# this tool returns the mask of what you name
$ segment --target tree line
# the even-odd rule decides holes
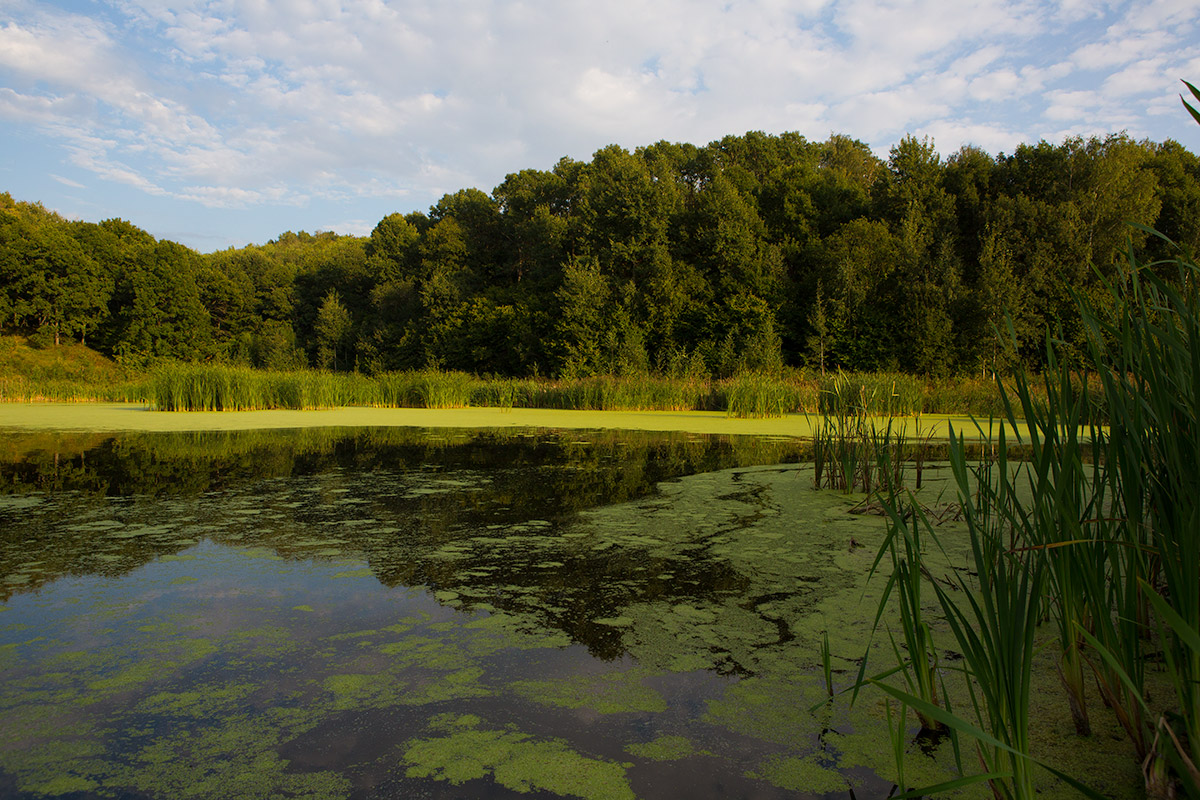
[[[429,367],[499,375],[579,376],[646,372],[723,377],[742,371],[800,366],[937,375],[1007,370],[1019,362],[1037,367],[1048,330],[1069,344],[1083,341],[1072,291],[1100,298],[1102,283],[1131,249],[1145,260],[1167,254],[1168,243],[1139,226],[1153,228],[1194,253],[1200,246],[1200,159],[1176,142],[1135,141],[1124,135],[1025,145],[995,157],[973,146],[941,158],[930,141],[906,136],[883,161],[861,142],[839,134],[817,143],[793,133],[774,135],[753,132],[700,146],[662,142],[630,152],[613,144],[584,162],[563,157],[551,170],[526,169],[509,175],[490,195],[473,188],[446,195],[426,213],[389,214],[365,237],[287,232],[264,244],[203,254],[114,218],[97,223],[67,220],[39,205],[0,194],[0,329],[46,343],[70,337],[118,360],[140,365],[158,359],[213,360],[279,369],[311,367],[372,373]]]

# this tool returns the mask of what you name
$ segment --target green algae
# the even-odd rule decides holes
[[[837,769],[831,767],[826,759],[816,755],[802,757],[778,756],[767,760],[755,771],[748,773],[748,777],[759,778],[787,790],[816,794],[827,794],[847,790],[847,781]]]
[[[782,745],[799,748],[806,747],[813,736],[821,732],[826,723],[808,710],[826,698],[815,676],[777,676],[746,678],[729,687],[722,696],[709,701],[703,717],[705,721],[728,729],[739,734]],[[840,723],[867,728],[861,704],[852,709],[845,703],[836,706]]]
[[[147,696],[135,706],[139,713],[173,717],[185,717],[197,719],[208,719],[237,710],[260,688],[258,684],[243,682],[234,684],[212,684],[181,692],[160,692]]]
[[[347,578],[355,579],[360,578],[371,578],[375,577],[374,572],[369,568],[364,567],[358,569],[342,571],[334,574],[334,578],[344,579]]]
[[[332,709],[339,711],[371,707],[383,708],[397,704],[403,699],[405,685],[390,675],[356,673],[332,675],[326,678],[323,683],[324,690],[333,696]]]
[[[57,776],[44,783],[30,786],[29,790],[36,794],[47,795],[60,795],[79,792],[89,792],[99,787],[98,782],[82,776],[65,774]]]
[[[691,757],[698,754],[704,754],[703,751],[698,751],[689,739],[683,736],[665,735],[648,742],[630,744],[625,746],[625,751],[637,757],[655,761],[672,761]]]
[[[304,727],[290,730],[273,725],[274,719],[234,715],[214,726],[195,729],[164,737],[154,737],[126,764],[115,770],[104,782],[106,786],[119,789],[136,787],[155,796],[177,798],[244,797],[290,797],[308,800],[331,800],[348,796],[352,786],[345,777],[329,771],[301,773],[290,771],[288,762],[275,751],[285,738],[300,732]]]
[[[561,740],[536,739],[527,734],[512,730],[478,730],[476,718],[459,718],[455,727],[460,728],[449,735],[413,741],[409,743],[403,755],[407,776],[441,780],[457,785],[489,776],[503,787],[522,793],[537,790],[589,800],[636,800],[626,777],[627,765],[581,755]]]
[[[186,797],[185,780],[210,789],[238,768],[255,777],[228,784],[251,796],[343,794],[356,762],[338,762],[347,775],[319,773],[306,788],[286,776],[309,776],[280,753],[310,730],[355,732],[354,720],[451,708],[460,711],[502,708],[514,727],[485,732],[480,715],[458,714],[435,741],[470,733],[548,761],[582,758],[617,767],[591,753],[593,730],[562,721],[629,713],[647,727],[608,717],[603,724],[618,737],[599,752],[625,752],[647,761],[696,757],[693,740],[722,753],[702,759],[705,769],[724,770],[791,790],[811,779],[810,790],[840,770],[842,785],[870,795],[869,781],[894,779],[882,709],[869,696],[854,710],[838,703],[814,714],[807,711],[825,697],[818,671],[821,632],[829,630],[837,683],[848,685],[864,648],[878,594],[862,584],[882,528],[880,519],[848,514],[853,499],[811,491],[811,478],[795,467],[741,467],[659,483],[653,492],[555,517],[540,507],[535,520],[513,521],[521,494],[501,498],[494,517],[439,516],[439,502],[460,503],[449,489],[421,495],[432,506],[393,506],[405,488],[373,473],[356,485],[352,475],[289,478],[245,492],[238,502],[263,505],[259,515],[226,515],[218,499],[179,504],[178,513],[195,519],[185,530],[145,532],[126,506],[94,512],[93,522],[127,520],[106,530],[139,535],[105,540],[103,527],[85,533],[122,570],[152,564],[143,599],[84,601],[86,633],[106,642],[94,656],[78,648],[88,639],[53,636],[0,651],[0,711],[12,729],[0,735],[0,766],[26,791],[64,774],[94,783],[96,793]],[[151,606],[179,574],[173,560],[186,560],[202,586],[226,567],[241,571],[210,610],[161,615]],[[1067,737],[1045,734],[1054,763],[1081,763],[1078,774],[1106,773],[1105,794],[1130,795],[1113,740],[1081,747]],[[549,788],[553,777],[520,780],[536,767],[496,755],[479,776],[518,791]],[[348,490],[370,499],[367,484],[384,499],[356,514],[398,524],[339,528],[336,538],[325,535],[352,504],[325,504]],[[928,757],[913,749],[908,783],[933,783],[951,776],[944,747]],[[243,543],[213,564],[207,555],[162,553],[149,545],[159,537],[171,547],[198,539]],[[252,602],[238,597],[276,568],[297,575],[294,590],[276,589]],[[699,670],[738,678],[711,684],[688,706],[668,690],[692,680]],[[169,771],[170,761],[209,758],[234,766]],[[378,580],[351,581],[323,596],[330,577],[357,570]],[[1062,728],[1056,710],[1039,706],[1035,715],[1052,733]],[[263,720],[253,745],[241,734],[251,709]],[[756,751],[734,755],[711,743],[725,736]],[[44,581],[31,559],[21,571],[31,587]],[[305,498],[294,517],[273,514],[292,498]],[[640,742],[647,728],[689,734]],[[159,677],[135,669],[140,658],[159,665]],[[556,753],[522,747],[550,742],[562,746]],[[560,655],[570,678],[552,678]],[[1103,752],[1104,765],[1089,766],[1092,751]],[[450,781],[446,768],[423,777]],[[624,765],[613,780],[628,787]],[[528,717],[553,721],[532,729]],[[1048,798],[1062,788],[1047,780]],[[467,506],[485,501],[474,491]],[[153,738],[172,745],[154,750]]]
[[[7,403],[0,405],[0,427],[27,430],[152,431],[216,431],[319,428],[326,427],[397,427],[483,429],[612,429],[728,435],[748,435],[767,438],[811,436],[815,418],[800,414],[769,418],[735,418],[720,412],[675,412],[585,411],[546,409],[502,408],[420,409],[358,407],[311,411],[276,410],[169,413],[154,412],[139,404]],[[957,431],[969,433],[975,430],[970,419],[927,414],[917,419],[901,421],[920,428],[922,434],[945,439],[952,423]]]
[[[96,693],[107,693],[131,691],[161,678],[165,669],[173,668],[175,664],[163,664],[146,661],[129,665],[110,676],[92,681],[88,685],[89,690]]]
[[[563,648],[573,644],[573,638],[566,632],[555,629],[547,629],[535,619],[531,619],[528,615],[513,613],[501,610],[494,610],[487,616],[471,620],[462,627],[466,630],[482,633],[494,641],[502,642],[504,647],[520,649]]]
[[[491,697],[495,692],[480,683],[485,671],[478,667],[469,667],[442,675],[422,685],[415,686],[398,701],[405,705],[423,705],[476,698]]]

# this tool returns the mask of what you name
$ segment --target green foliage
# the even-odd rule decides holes
[[[1087,343],[1072,290],[1100,299],[1129,242],[1138,256],[1165,257],[1164,243],[1124,224],[1156,225],[1183,247],[1200,248],[1200,165],[1179,143],[1137,142],[1123,135],[1027,144],[996,158],[971,147],[943,159],[929,140],[905,137],[882,162],[864,144],[841,134],[813,143],[792,132],[774,136],[753,132],[698,146],[662,142],[631,152],[615,145],[599,149],[587,163],[564,159],[550,171],[528,169],[511,174],[489,195],[475,188],[452,192],[424,213],[387,214],[367,237],[289,231],[265,244],[201,255],[115,219],[96,224],[67,221],[40,206],[0,195],[0,330],[47,343],[75,339],[132,365],[149,366],[158,360],[213,361],[288,370],[310,366],[375,374],[431,368],[480,374],[574,378],[655,372],[728,378],[743,373],[775,374],[790,366],[857,372],[900,371],[929,378],[1043,368],[1045,331],[1061,331],[1064,359],[1079,364]]]
[[[339,366],[339,355],[344,366],[344,349],[351,331],[352,323],[349,313],[341,301],[336,289],[331,289],[321,304],[314,329],[318,343],[318,363],[321,368],[337,370]]]

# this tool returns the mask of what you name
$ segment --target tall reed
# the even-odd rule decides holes
[[[921,614],[921,539],[939,542],[933,521],[913,497],[885,499],[889,517],[889,535],[895,566],[887,594],[899,589],[903,631],[910,652],[902,666],[910,684],[907,692],[876,679],[879,688],[916,710],[923,720],[932,720],[975,737],[984,773],[963,780],[987,780],[997,798],[1033,798],[1035,762],[1031,753],[1029,699],[1036,632],[1040,620],[1046,563],[1037,550],[1012,546],[1012,521],[1020,512],[1012,482],[1007,478],[980,486],[979,502],[971,502],[976,483],[986,476],[968,466],[965,443],[960,434],[951,444],[951,467],[966,524],[970,553],[967,575],[955,574],[955,588],[929,581],[961,661],[941,668],[963,671],[973,722],[937,704],[932,678],[922,674],[936,653]],[[995,475],[1010,476],[1002,430],[999,461],[994,467]]]
[[[1175,697],[1173,714],[1160,714],[1154,725],[1147,775],[1150,790],[1157,791],[1168,765],[1173,777],[1192,797],[1200,794],[1200,425],[1197,420],[1200,391],[1200,267],[1179,249],[1172,261],[1142,265],[1130,254],[1130,266],[1109,283],[1107,301],[1111,312],[1081,300],[1092,360],[1099,367],[1110,422],[1104,449],[1119,538],[1126,547],[1149,547],[1150,558],[1144,573],[1120,575],[1122,584],[1135,579],[1154,615]],[[1131,655],[1120,644],[1099,642],[1107,664],[1118,666]],[[1129,695],[1142,697],[1136,676],[1126,674],[1122,681]],[[1136,597],[1125,597],[1130,605],[1120,611],[1137,616]]]
[[[797,410],[795,392],[776,378],[770,375],[759,373],[746,373],[735,377],[725,385],[727,413],[731,416],[742,417],[765,417],[782,416],[789,411]]]
[[[872,576],[885,557],[890,557],[892,572],[880,598],[873,628],[873,635],[895,596],[900,614],[899,622],[904,655],[893,639],[893,650],[910,693],[933,706],[938,706],[938,651],[931,628],[926,618],[922,598],[923,577],[922,572],[923,543],[922,532],[927,521],[911,496],[906,508],[899,501],[899,492],[894,490],[885,495],[885,509],[888,516],[888,533],[877,554],[871,570]],[[918,715],[923,728],[930,731],[939,730],[943,727],[935,717],[918,709]]]
[[[1040,389],[1018,374],[1011,397],[1002,392],[1007,422],[1023,417],[1028,427],[1028,461],[1010,465],[1005,430],[1002,425],[993,456],[969,467],[962,438],[952,441],[951,462],[971,546],[975,583],[959,576],[961,594],[953,595],[937,582],[933,586],[969,680],[974,723],[937,707],[912,681],[907,692],[880,682],[885,692],[975,738],[994,790],[1001,797],[1032,798],[1028,696],[1033,637],[1043,608],[1056,623],[1062,680],[1078,733],[1089,730],[1085,687],[1091,677],[1128,734],[1143,765],[1148,796],[1200,795],[1200,562],[1200,408],[1200,267],[1181,253],[1168,263],[1140,264],[1132,254],[1101,297],[1076,298],[1088,338],[1087,367],[1097,378],[1072,374],[1057,358],[1059,344],[1048,342],[1048,369]],[[1157,636],[1174,696],[1152,710],[1145,687],[1145,648]],[[935,535],[920,506],[890,506],[893,531],[906,519]],[[891,581],[897,587],[912,576],[896,558]],[[1099,408],[1109,417],[1106,428],[1095,424]],[[1078,780],[1054,772],[1089,794]]]
[[[1085,452],[1101,434],[1093,419],[1087,381],[1075,379],[1070,370],[1059,366],[1053,346],[1048,351],[1048,368],[1044,376],[1044,400],[1037,400],[1024,375],[1017,374],[1015,392],[1027,426],[1029,457],[1020,467],[1030,500],[1023,506],[1013,506],[1007,522],[1012,531],[1013,545],[1038,550],[1047,569],[1047,607],[1056,624],[1060,651],[1059,675],[1065,691],[1076,733],[1084,737],[1091,733],[1085,690],[1088,679],[1082,631],[1094,629],[1093,616],[1109,613],[1106,607],[1095,607],[1096,598],[1088,586],[1108,570],[1105,542],[1097,538],[1096,525],[1105,512],[1103,477],[1085,465]],[[1017,418],[1007,392],[1003,394],[1008,420]]]

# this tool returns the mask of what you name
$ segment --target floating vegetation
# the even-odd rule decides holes
[[[114,437],[57,460],[45,454],[2,467],[7,494],[40,501],[0,506],[0,575],[25,579],[5,586],[0,644],[0,772],[16,794],[199,797],[223,785],[227,796],[343,797],[373,792],[476,797],[539,792],[571,797],[653,799],[655,781],[672,780],[698,798],[724,792],[776,799],[801,785],[884,797],[896,779],[880,696],[851,705],[848,696],[881,595],[865,578],[887,531],[880,517],[852,513],[865,496],[813,490],[811,466],[797,464],[797,443],[597,432],[538,433],[375,431]],[[1113,797],[1135,797],[1141,778],[1113,753],[1115,723],[1097,714],[1095,739],[1082,747],[1056,734],[1071,718],[1056,698],[1056,665],[1050,659],[1032,671],[1031,732],[1049,739],[1053,756],[1099,759],[1090,774]],[[951,747],[935,744],[905,770],[910,786],[948,781],[955,775]],[[948,537],[946,552],[926,561],[930,573],[944,578],[968,558],[966,541]],[[934,498],[947,484],[946,470],[929,469],[921,493]],[[1037,779],[1046,798],[1066,796],[1060,782]],[[958,703],[967,687],[951,680],[948,693]]]
[[[501,786],[523,793],[536,790],[587,800],[632,800],[636,798],[624,774],[627,765],[583,756],[560,740],[538,740],[525,733],[508,730],[479,730],[480,719],[469,714],[453,719],[439,719],[434,726],[448,731],[443,735],[413,742],[403,754],[403,761],[409,765],[406,772],[409,777],[430,777],[457,785],[490,776]]]

